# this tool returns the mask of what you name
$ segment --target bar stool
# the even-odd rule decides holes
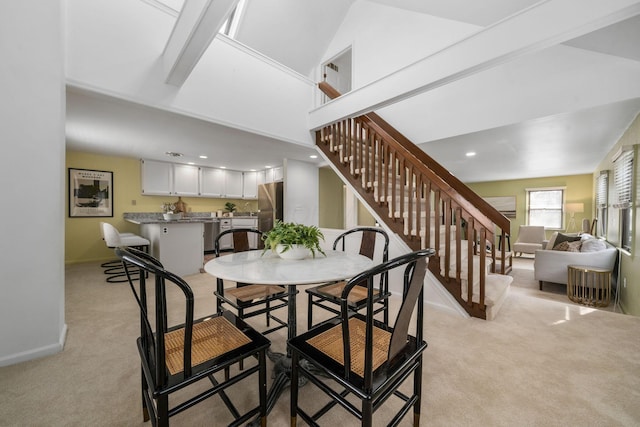
[[[118,258],[113,260],[107,261],[101,264],[101,266],[104,270],[104,274],[108,275],[113,274],[118,271],[122,273],[124,272],[122,269],[122,263]],[[101,237],[103,241],[105,240],[104,231],[104,224],[106,223],[101,221],[99,226]],[[133,236],[136,234],[128,232],[118,234],[122,237],[129,236]]]
[[[101,227],[102,235],[107,247],[114,250],[117,247],[131,247],[147,253],[151,242],[147,239],[132,233],[121,233],[112,225],[105,222],[101,222]],[[108,266],[112,262],[108,262],[101,265],[107,265],[104,272],[108,275],[106,281],[110,283],[119,283],[128,281],[123,265],[115,266],[116,265]]]

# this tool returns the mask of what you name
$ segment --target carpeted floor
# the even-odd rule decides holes
[[[533,259],[514,260],[514,282],[507,300],[494,321],[461,318],[430,309],[426,310],[425,335],[429,345],[424,358],[422,425],[429,426],[640,426],[640,318],[614,313],[612,305],[606,310],[597,310],[569,303],[563,286],[547,285],[541,293],[533,277]],[[66,318],[68,334],[64,351],[56,355],[0,369],[0,426],[142,426],[139,385],[140,377],[138,357],[134,341],[138,330],[137,308],[126,284],[107,284],[97,263],[72,265],[67,268],[66,293]],[[215,397],[171,419],[176,426],[214,426],[229,424],[230,418],[223,405]],[[186,277],[195,291],[197,315],[203,315],[213,308],[213,279],[205,273]],[[289,425],[288,393],[286,389],[268,419],[271,426]],[[339,408],[327,415],[323,425],[351,426],[358,424]],[[319,394],[310,385],[301,388],[301,400],[316,404]],[[285,332],[269,336],[274,350],[283,351]],[[300,330],[306,325],[306,299],[302,293],[299,299]],[[255,390],[241,388],[233,394],[248,400],[255,399]],[[401,425],[411,425],[407,417]]]

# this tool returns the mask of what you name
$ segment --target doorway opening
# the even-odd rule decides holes
[[[323,79],[342,94],[352,91],[352,48],[349,47],[323,64],[321,71]],[[325,95],[323,95],[322,100],[323,104],[331,100]]]

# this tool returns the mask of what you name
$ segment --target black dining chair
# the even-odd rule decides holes
[[[376,227],[357,227],[344,232],[335,239],[333,249],[342,251],[359,248],[359,253],[373,260],[377,249],[382,262],[388,261],[389,237],[383,229]],[[304,291],[308,294],[308,330],[313,327],[313,307],[321,308],[332,313],[336,316],[340,314],[340,297],[345,286],[346,281],[338,281],[309,288]],[[388,323],[388,279],[386,273],[380,277],[380,282],[374,289],[375,313],[383,312],[384,323]],[[348,297],[349,305],[354,311],[358,311],[365,307],[367,299],[367,289],[364,283],[354,288]]]
[[[288,306],[287,290],[283,286],[241,283],[236,283],[235,286],[225,288],[225,283],[223,279],[217,278],[215,295],[217,300],[217,309],[219,313],[225,310],[224,305],[227,304],[235,309],[239,318],[246,319],[265,313],[267,329],[261,333],[268,334],[280,329],[287,327],[287,322],[274,315],[273,311]],[[264,248],[262,234],[259,230],[251,228],[233,228],[220,233],[214,241],[214,252],[216,257],[222,256],[221,243],[224,239],[231,237],[231,251],[235,253]],[[271,319],[275,322],[275,326],[271,327]]]
[[[435,252],[431,249],[422,249],[375,266],[348,281],[341,295],[341,317],[331,319],[288,341],[289,348],[292,354],[290,425],[295,426],[299,415],[308,425],[318,425],[317,421],[337,404],[359,419],[362,426],[372,426],[374,411],[385,412],[376,418],[376,422],[391,418],[387,425],[397,425],[413,407],[413,426],[419,426],[422,384],[422,354],[428,345],[423,339],[423,284],[427,267],[427,258]],[[375,319],[373,311],[374,299],[373,288],[380,275],[398,270],[398,274],[390,277],[403,277],[403,295],[392,327]],[[325,405],[318,408],[319,397],[313,389],[313,399],[305,399],[304,406],[316,405],[314,414],[300,406],[299,387],[300,376],[307,379],[329,398]],[[349,291],[364,283],[369,290],[366,303],[367,309],[365,314],[352,312],[348,298]],[[392,396],[399,398],[403,405],[394,416],[389,415],[390,405],[385,405]],[[407,395],[398,389],[412,376],[413,394]],[[408,335],[413,318],[415,335]],[[356,399],[360,399],[360,408],[352,402]],[[311,363],[300,363],[303,359]]]
[[[179,277],[163,268],[160,262],[147,253],[132,248],[118,247],[114,250],[122,262],[132,291],[140,309],[140,336],[137,340],[142,372],[142,404],[144,421],[151,419],[154,426],[169,426],[169,418],[215,395],[219,396],[231,413],[230,420],[216,420],[232,426],[242,425],[255,418],[259,418],[262,425],[266,425],[267,398],[266,393],[266,352],[271,342],[229,311],[194,320],[194,295],[190,286]],[[256,373],[257,384],[245,385],[246,389],[258,390],[257,404],[241,413],[228,396],[227,389],[245,380]],[[237,362],[245,362],[244,370],[235,373],[230,367]],[[205,389],[187,387],[205,381],[212,383]],[[170,395],[180,391],[179,400],[170,402]],[[168,294],[182,298],[181,302],[166,299]],[[242,391],[243,405],[247,406],[245,392]],[[185,396],[190,391],[195,393],[189,397]]]

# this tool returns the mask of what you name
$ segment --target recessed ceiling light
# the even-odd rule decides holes
[[[220,166],[221,169],[226,169],[226,166]]]
[[[269,169],[273,167],[269,165],[267,165],[266,164],[265,168]]]
[[[476,155],[476,152],[470,151],[472,152],[467,152],[465,155],[468,157],[472,157]]]
[[[205,155],[200,155],[199,158],[203,159],[207,159],[209,157]]]
[[[193,162],[188,162],[187,164],[192,165],[196,164]]]
[[[319,157],[316,155],[310,155],[309,157],[313,159],[315,159]]]
[[[167,154],[165,155],[172,157],[181,157],[184,155],[181,153],[168,151],[164,153]]]
[[[256,169],[250,169],[251,173],[252,172],[256,171]]]

